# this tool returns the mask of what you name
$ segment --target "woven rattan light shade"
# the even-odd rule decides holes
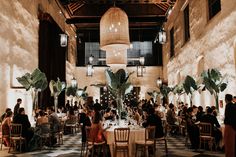
[[[128,17],[124,11],[117,7],[111,7],[102,17],[100,21],[100,48],[108,53],[113,53],[115,49],[116,52],[123,51],[128,49],[130,44],[129,33]]]

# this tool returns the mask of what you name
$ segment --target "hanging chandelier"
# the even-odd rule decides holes
[[[130,46],[129,29],[128,17],[126,13],[121,9],[117,7],[114,6],[107,10],[100,20],[100,49],[106,51],[106,62],[108,65],[111,64],[126,64],[127,62],[127,50]]]

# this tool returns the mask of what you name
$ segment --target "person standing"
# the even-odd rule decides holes
[[[225,127],[224,134],[225,152],[226,157],[236,157],[236,152],[235,148],[236,141],[235,143],[236,135],[236,104],[233,103],[233,96],[230,94],[226,94],[225,97],[226,106],[225,111],[225,117],[224,121]]]
[[[14,113],[14,117],[18,114],[20,106],[21,102],[22,104],[22,100],[23,99],[19,98],[18,97],[17,102],[14,108],[14,112],[12,113]]]

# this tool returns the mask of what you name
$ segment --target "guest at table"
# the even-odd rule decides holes
[[[25,112],[24,108],[19,108],[18,114],[15,117],[14,115],[13,122],[13,123],[22,124],[22,136],[26,138],[26,142],[28,143],[33,136],[34,133],[32,129],[31,130],[31,125],[29,121],[28,117],[25,113]]]
[[[233,99],[233,103],[236,103],[236,96],[234,96]]]
[[[149,126],[155,126],[156,128],[155,137],[158,138],[162,137],[164,136],[162,123],[161,118],[157,115],[155,114],[155,110],[154,108],[150,108],[148,113],[147,120],[142,124],[145,128]]]
[[[48,120],[48,117],[47,117],[45,112],[42,110],[39,111],[39,116],[36,121],[36,126],[38,126],[42,124],[50,122]]]
[[[82,123],[82,128],[81,126],[82,134],[82,143],[85,143],[86,141],[86,127],[87,127],[91,126],[91,119],[93,119],[89,117],[91,117],[91,111],[87,110],[88,111],[82,111],[84,112],[80,113],[79,123]]]
[[[93,142],[101,142],[105,141],[105,139],[103,135],[104,130],[103,129],[101,121],[102,119],[100,114],[98,110],[95,110],[95,113],[93,117],[92,124],[90,130],[89,138],[93,140],[95,141]]]
[[[178,132],[178,128],[177,123],[176,125],[177,120],[175,112],[174,106],[171,102],[169,105],[169,108],[167,112],[166,117],[168,125],[172,126],[171,127],[171,130],[170,131],[171,135],[176,135]]]
[[[198,106],[198,111],[196,116],[197,120],[197,121],[201,121],[202,116],[206,115],[205,114],[204,110],[203,112],[203,107],[202,106]]]
[[[65,107],[68,112],[70,108],[70,102],[71,101],[67,100]]]
[[[225,111],[225,118],[224,122],[225,126],[224,134],[225,152],[226,157],[236,157],[236,149],[235,151],[236,145],[235,147],[236,143],[236,104],[233,103],[233,96],[230,94],[226,94],[225,97],[226,106]]]
[[[103,116],[104,119],[107,120],[112,120],[113,117],[111,115],[111,108],[107,108],[104,115]]]
[[[3,114],[2,114],[0,118],[0,123],[1,121],[2,123],[5,118],[7,114],[7,112],[11,111],[10,107],[9,109],[8,107]]]
[[[193,109],[194,108],[190,107],[187,109],[186,120],[187,126],[187,130],[191,144],[191,148],[194,149],[198,149],[199,145],[199,130],[197,125],[195,125],[196,119],[193,119]]]
[[[14,113],[10,110],[6,112],[5,117],[2,123],[2,133],[3,137],[2,141],[3,139],[3,144],[8,147],[10,146],[10,137],[9,139],[10,133],[10,129],[11,119],[13,114]]]
[[[49,117],[48,115],[48,120],[51,125],[51,131],[54,132],[54,133],[59,131],[60,125],[60,120],[56,113],[55,113],[53,108],[51,107],[48,108],[48,113]]]
[[[218,147],[220,141],[222,138],[222,132],[220,130],[220,125],[217,119],[213,114],[213,112],[212,108],[208,108],[207,110],[207,114],[203,115],[201,119],[201,122],[211,123],[212,129],[211,128],[212,132],[212,136],[215,137],[215,140]]]

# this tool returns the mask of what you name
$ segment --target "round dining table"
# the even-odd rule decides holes
[[[130,128],[129,143],[129,156],[133,156],[134,153],[135,155],[135,142],[138,140],[145,140],[145,128],[143,128],[137,125],[128,125],[130,126],[125,126]],[[114,135],[114,129],[117,128],[122,128],[122,126],[113,126],[111,127],[105,131],[105,137],[109,146],[111,154],[111,157],[115,156],[114,155],[113,148],[115,142]],[[117,157],[121,157],[124,156],[124,153],[118,152],[117,155]],[[123,127],[125,127],[124,125]]]

